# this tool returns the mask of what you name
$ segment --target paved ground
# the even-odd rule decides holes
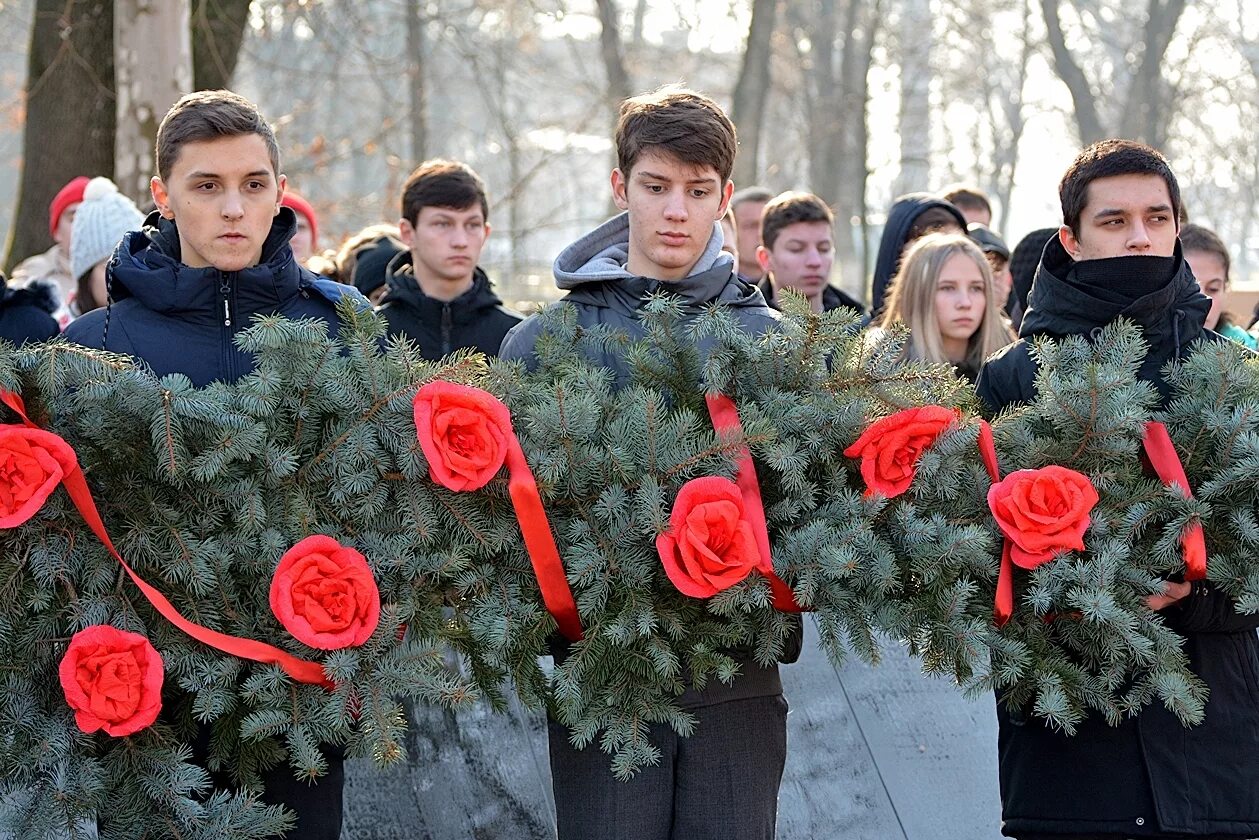
[[[991,698],[967,702],[951,684],[921,676],[915,663],[894,650],[877,669],[853,661],[836,671],[818,648],[812,623],[806,619],[806,644],[800,662],[782,670],[789,703],[789,754],[780,799],[779,840],[999,840],[999,808],[995,751],[995,719]],[[383,773],[361,763],[347,766],[345,837],[349,840],[546,840],[554,837],[545,734],[542,719],[515,706],[511,715],[493,715],[481,708],[457,716],[421,709],[413,723],[409,763]]]

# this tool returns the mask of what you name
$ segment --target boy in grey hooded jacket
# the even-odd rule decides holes
[[[724,305],[748,332],[759,334],[778,320],[757,288],[738,279],[731,256],[721,250],[722,236],[719,225],[734,189],[730,179],[736,148],[734,125],[711,99],[680,88],[665,88],[624,102],[616,132],[618,164],[611,177],[614,201],[624,212],[565,249],[554,262],[557,284],[569,293],[556,305],[576,307],[581,326],[610,325],[636,339],[645,334],[639,312],[649,294],[663,291],[680,297],[687,320],[715,304]],[[568,728],[552,720],[549,726],[550,753],[559,840],[769,840],[775,835],[777,798],[786,752],[786,706],[777,667],[761,668],[747,656],[731,686],[712,679],[703,690],[689,689],[679,700],[699,721],[692,737],[680,738],[665,724],[652,725],[650,738],[662,755],[659,766],[645,768],[630,782],[619,782],[611,772],[609,757],[594,745],[579,751],[571,745]],[[536,315],[510,330],[501,346],[500,357],[534,362],[533,347],[543,328]],[[630,371],[623,358],[607,350],[592,360],[614,371],[619,383],[627,382]]]

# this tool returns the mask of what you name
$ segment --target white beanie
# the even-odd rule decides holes
[[[110,257],[126,232],[142,228],[143,216],[130,198],[118,192],[116,185],[108,178],[96,177],[91,179],[84,191],[83,200],[77,209],[72,226],[70,252],[71,277],[76,280],[98,263]]]

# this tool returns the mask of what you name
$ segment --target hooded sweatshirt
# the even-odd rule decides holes
[[[254,370],[254,358],[236,347],[234,336],[251,326],[254,315],[281,315],[292,319],[317,318],[327,322],[330,335],[335,336],[339,325],[334,305],[344,296],[366,309],[371,306],[357,290],[316,275],[295,262],[288,241],[296,230],[296,216],[290,208],[281,208],[265,241],[260,263],[233,273],[211,267],[195,268],[183,265],[177,225],[156,212],[149,215],[142,230],[126,234],[111,258],[106,272],[111,305],[85,314],[66,327],[65,338],[82,345],[131,355],[147,364],[156,376],[182,372],[199,388],[216,381],[232,382]]]
[[[1014,837],[1121,838],[1184,836],[1229,840],[1259,836],[1259,641],[1255,634],[1259,616],[1238,614],[1230,597],[1208,581],[1194,581],[1189,595],[1161,613],[1164,623],[1183,636],[1191,668],[1210,688],[1204,723],[1189,729],[1157,701],[1113,728],[1096,714],[1086,719],[1070,737],[1017,710],[998,704],[998,749],[1004,833]],[[1137,377],[1154,385],[1166,400],[1169,390],[1160,370],[1172,358],[1184,358],[1196,340],[1224,340],[1202,327],[1211,300],[1201,293],[1177,246],[1173,257],[1133,256],[1074,262],[1056,237],[1048,241],[1032,287],[1019,340],[992,357],[979,375],[978,394],[993,412],[1034,399],[1035,362],[1028,350],[1031,337],[1089,336],[1121,315],[1138,323],[1150,348]]]
[[[602,325],[627,333],[633,342],[646,334],[639,315],[647,296],[659,292],[673,293],[682,300],[685,325],[714,304],[724,305],[748,333],[762,333],[778,321],[777,313],[768,306],[757,287],[738,278],[731,255],[721,250],[722,234],[717,223],[706,248],[689,276],[679,281],[662,281],[631,274],[626,268],[629,257],[629,213],[621,213],[562,251],[553,264],[557,285],[569,293],[553,306],[575,306],[579,325],[586,328]],[[678,701],[685,708],[694,708],[728,701],[781,694],[782,688],[777,667],[760,668],[751,657],[734,653],[742,671],[730,686],[713,679],[702,692],[689,687]],[[523,360],[531,367],[536,365],[533,347],[542,332],[542,320],[534,315],[510,331],[504,341],[499,355],[506,360]],[[605,349],[590,360],[613,371],[619,386],[627,384],[632,373],[623,356]],[[781,660],[792,663],[799,655],[800,637],[798,633]],[[558,663],[566,656],[567,646],[559,641],[551,647]],[[697,347],[702,357],[709,342],[705,340]]]
[[[418,345],[425,359],[437,360],[460,348],[472,348],[488,355],[496,355],[504,337],[510,329],[523,320],[523,316],[503,306],[485,272],[479,267],[475,269],[471,288],[452,301],[441,301],[426,295],[421,289],[414,273],[413,254],[408,250],[403,250],[390,261],[387,271],[389,290],[377,312],[388,322],[390,335],[404,335]]]
[[[926,193],[910,193],[898,198],[891,207],[881,238],[873,276],[871,314],[877,318],[883,306],[888,289],[896,273],[911,230],[918,217],[927,210],[936,207],[944,209],[956,218],[960,231],[966,231],[967,222],[958,209],[948,202]]]

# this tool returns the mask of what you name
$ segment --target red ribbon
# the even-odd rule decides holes
[[[1013,566],[1010,541],[1007,536],[1003,541],[1002,552],[994,604],[994,622],[998,628],[1004,626],[1012,615],[1014,603],[1013,590]],[[980,419],[977,443],[981,459],[994,485],[1001,480],[1000,472],[992,429],[987,421]]]
[[[744,501],[744,518],[752,527],[761,557],[761,571],[770,584],[774,608],[781,611],[798,613],[805,610],[796,602],[794,591],[774,573],[766,519],[754,462],[745,444],[740,448],[737,460],[737,474],[735,480]],[[730,398],[720,393],[706,395],[706,402],[714,428],[718,433],[737,438],[743,437],[743,430],[736,406]]]
[[[206,628],[183,617],[164,595],[141,578],[124,560],[110,539],[77,460],[72,469],[66,472],[62,482],[70,498],[90,529],[115,558],[151,604],[164,618],[196,640],[225,653],[258,662],[277,665],[298,682],[323,686],[330,689],[335,687],[320,663],[304,660],[273,646],[254,640],[240,638]],[[0,388],[0,401],[14,410],[29,428],[39,428],[26,414],[24,402],[19,395]]]
[[[1164,424],[1150,420],[1144,426],[1142,442],[1147,456],[1156,474],[1165,486],[1179,485],[1186,497],[1192,498],[1192,492],[1182,463]],[[1181,543],[1186,569],[1184,576],[1186,581],[1201,580],[1207,576],[1207,558],[1202,523],[1194,521],[1181,534]]]
[[[512,429],[506,459],[509,475],[509,492],[545,606],[556,621],[560,631],[569,641],[576,642],[582,640],[584,634],[578,612],[535,480],[518,439]]]

